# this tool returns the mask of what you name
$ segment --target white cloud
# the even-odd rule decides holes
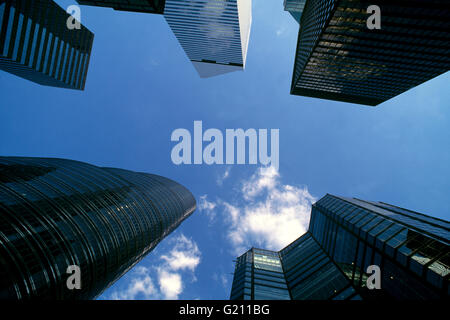
[[[281,184],[279,171],[272,167],[264,167],[258,169],[250,179],[243,181],[236,201],[230,202],[218,199],[214,206],[221,206],[227,226],[227,235],[231,242],[235,254],[241,254],[253,246],[268,249],[279,250],[293,241],[307,231],[310,215],[311,206],[316,200],[309,192],[307,188]]]
[[[141,269],[137,274],[137,277],[132,279],[130,284],[127,289],[119,292],[115,291],[111,296],[111,299],[116,300],[131,300],[136,299],[139,295],[143,295],[147,299],[153,298],[154,299],[158,299],[159,295],[158,291],[154,285],[152,280],[148,274],[148,269],[144,267],[145,271]]]
[[[182,291],[182,280],[180,274],[176,273],[171,273],[164,270],[160,269],[158,273],[160,289],[165,299],[174,300],[178,299],[178,297]]]
[[[204,196],[200,196],[198,205],[198,209],[200,210],[211,211],[215,209],[216,208],[216,204],[207,200],[207,195],[202,195]]]
[[[229,178],[231,169],[231,166],[230,166],[226,168],[224,173],[220,176],[218,177],[216,181],[217,185],[222,186],[224,181],[228,178]]]
[[[132,270],[131,279],[128,287],[122,290],[113,292],[110,298],[116,300],[149,299],[177,299],[183,290],[183,276],[189,276],[195,279],[195,271],[200,262],[201,253],[196,243],[182,234],[169,240],[168,243],[172,248],[160,256],[162,263],[152,267],[138,266]]]
[[[213,202],[208,201],[207,196],[208,195],[202,195],[204,196],[200,196],[198,203],[197,208],[200,212],[204,212],[208,217],[210,222],[214,222],[214,221],[216,217],[216,212],[215,210],[217,206],[217,204]]]
[[[243,183],[242,191],[244,199],[249,200],[253,199],[256,196],[261,194],[261,192],[274,190],[276,186],[279,182],[278,180],[279,176],[279,172],[273,167],[268,167],[266,168],[262,167],[257,170],[257,172],[253,175],[249,181]]]
[[[176,271],[181,270],[185,270],[187,269],[194,272],[196,268],[200,262],[200,252],[196,243],[191,240],[190,240],[183,235],[175,239],[175,244],[174,248],[170,251],[168,255],[162,255],[161,259],[165,261],[170,268],[170,270]]]
[[[133,270],[135,273],[140,275],[144,275],[148,273],[148,268],[144,266],[136,266]]]

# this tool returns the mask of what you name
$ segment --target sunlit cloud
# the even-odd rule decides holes
[[[196,243],[182,235],[177,238],[174,246],[172,250],[166,255],[162,255],[161,259],[165,261],[170,268],[170,270],[176,271],[181,270],[191,270],[193,273],[200,262],[200,252]]]
[[[169,240],[171,248],[160,256],[161,263],[151,267],[139,266],[135,267],[131,272],[131,278],[127,287],[122,290],[117,290],[112,293],[110,298],[116,300],[127,300],[144,299],[148,300],[159,299],[166,299],[173,300],[178,299],[184,288],[185,277],[195,278],[195,271],[200,262],[201,257],[201,253],[196,243],[182,234]]]
[[[229,239],[234,254],[241,254],[252,247],[258,247],[275,250],[280,249],[296,239],[307,231],[310,215],[311,205],[317,200],[309,192],[307,187],[294,186],[282,183],[279,172],[274,167],[261,167],[248,179],[242,180],[239,184],[240,188],[235,200],[229,201],[224,199],[208,200],[208,206],[204,205],[205,210],[212,208],[223,215],[225,226],[225,235]]]
[[[170,300],[176,300],[182,291],[183,285],[181,275],[177,273],[172,273],[162,269],[160,269],[158,273],[158,278],[160,290],[164,298]]]

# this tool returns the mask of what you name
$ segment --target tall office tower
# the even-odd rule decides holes
[[[196,209],[195,199],[187,189],[172,180],[156,175],[111,168],[102,168],[76,161],[59,159],[0,157],[0,299],[88,299],[95,298],[143,258],[165,237]],[[68,277],[77,275],[67,267],[73,265],[78,266],[81,277],[81,289],[69,289],[66,283],[77,284]]]
[[[251,0],[166,0],[164,16],[188,57],[192,62],[200,77],[204,78],[244,69],[247,53],[252,16],[251,11]]]
[[[334,0],[328,1],[308,0],[303,11],[298,39],[291,89],[291,94],[375,106],[443,73],[450,70],[450,2],[446,0],[411,0],[407,1],[379,0]],[[380,7],[381,29],[369,29],[368,25],[372,28],[376,11],[368,10],[373,5]]]
[[[391,299],[448,299],[450,292],[449,284],[450,272],[450,223],[442,220],[384,203],[326,195],[312,206],[311,218],[308,232],[279,252],[256,249],[252,249],[237,259],[230,299],[294,299],[298,300]],[[379,266],[380,288],[369,288],[374,284],[372,279],[377,274],[368,266]]]
[[[237,258],[230,300],[290,300],[289,292],[278,252],[253,248],[238,258]]]
[[[68,27],[73,21],[68,13],[51,0],[0,0],[0,69],[42,85],[73,89],[84,90],[94,35],[88,29],[81,25],[79,29],[69,29]]]
[[[284,10],[289,12],[295,20],[299,23],[300,23],[301,16],[305,6],[306,0],[284,0]]]
[[[78,3],[82,5],[98,6],[103,7],[108,7],[112,8],[116,10],[125,11],[130,11],[147,13],[162,14],[164,11],[165,0],[77,0]]]

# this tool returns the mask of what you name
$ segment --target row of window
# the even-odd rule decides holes
[[[392,258],[398,264],[397,268],[401,270],[402,266],[418,276],[410,275],[411,282],[415,283],[419,281],[427,282],[443,291],[448,285],[449,264],[448,245],[387,219],[376,213],[334,197],[328,195],[317,203],[313,211],[310,230],[326,250],[341,267],[345,271],[348,266],[349,272],[348,277],[364,286],[363,274],[368,266],[372,264],[382,265]],[[431,296],[436,294],[427,289],[422,289]],[[409,291],[404,291],[403,295],[414,294]],[[420,286],[414,283],[415,288]],[[415,280],[420,278],[424,280]]]
[[[238,10],[236,1],[216,1],[207,3],[198,0],[192,1],[180,1],[166,0],[164,16],[170,27],[188,56],[190,60],[198,61],[209,60],[224,64],[232,63],[242,65],[243,63],[242,43],[239,20]]]
[[[39,16],[39,12],[28,12],[25,14],[14,7],[10,7],[8,11],[4,9],[8,7],[4,3],[0,5],[0,27],[4,21],[7,21],[6,30],[3,30],[6,36],[0,46],[3,50],[0,54],[8,58],[24,67],[30,68],[64,83],[68,86],[76,88],[80,88],[84,85],[89,57],[89,53],[75,48],[84,47],[89,47],[88,43],[92,40],[92,34],[85,29],[74,32],[68,31],[64,20],[60,16],[66,17],[65,11],[58,7],[56,8],[36,7],[45,10],[50,19],[39,21],[30,18]],[[59,35],[62,29],[64,34],[64,41]],[[54,21],[53,17],[57,17],[59,25]],[[47,21],[52,20],[51,25]],[[28,10],[38,10],[34,8]],[[46,24],[41,25],[41,21]]]

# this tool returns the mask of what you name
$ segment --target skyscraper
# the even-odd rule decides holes
[[[200,77],[205,78],[241,70],[245,67],[252,16],[251,12],[252,6],[251,0],[127,0],[77,0],[78,3],[95,6],[110,7],[118,10],[135,11],[140,12],[162,14],[188,57],[193,64]]]
[[[375,106],[435,77],[448,71],[450,66],[450,2],[446,0],[418,0],[402,1],[380,0],[335,0],[327,1],[307,0],[301,18],[291,89],[291,94]],[[368,10],[373,5],[380,7],[380,29],[372,28],[371,24],[372,18],[376,11]]]
[[[84,90],[94,35],[88,29],[81,25],[79,29],[71,29],[67,27],[70,15],[52,0],[0,0],[0,69],[42,85]]]
[[[187,189],[172,180],[156,175],[111,168],[102,168],[76,161],[59,159],[0,157],[0,299],[88,299],[95,298],[137,263],[196,209],[195,199]],[[73,265],[79,266],[81,274],[81,289],[69,290],[66,284],[69,276],[67,268]]]
[[[233,300],[290,300],[290,296],[285,277],[283,273],[280,256],[277,252],[267,250],[252,248],[248,252],[237,258],[231,294],[230,298]]]
[[[82,5],[87,5],[104,7],[108,7],[112,8],[116,10],[127,11],[133,11],[137,12],[150,13],[161,14],[164,12],[164,8],[165,0],[77,0],[78,3]]]
[[[308,232],[279,252],[256,249],[252,249],[237,259],[230,299],[296,299],[300,300],[387,299],[448,299],[450,271],[450,223],[445,221],[384,203],[327,195],[312,206],[310,225]],[[380,289],[368,289],[367,281],[373,272],[368,270],[368,266],[378,266],[380,270]]]
[[[306,0],[284,0],[284,10],[289,12],[295,20],[299,23],[300,23],[301,16],[306,2]]]
[[[243,70],[245,66],[252,17],[251,12],[252,7],[251,0],[166,0],[164,16],[175,35],[200,76],[204,78],[235,71]]]

